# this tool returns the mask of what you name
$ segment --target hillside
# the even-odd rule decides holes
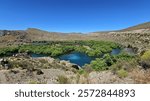
[[[69,33],[49,32],[38,29],[33,28],[29,28],[26,30],[0,30],[0,75],[2,75],[0,78],[0,83],[22,83],[20,84],[29,83],[33,84],[46,83],[54,84],[69,83],[73,83],[77,84],[79,83],[83,84],[103,83],[133,83],[150,83],[150,67],[149,56],[147,59],[147,54],[149,54],[150,44],[150,35],[149,30],[148,23],[144,23],[146,24],[142,24],[122,30],[114,31],[96,32],[88,34],[76,33]],[[71,55],[74,60],[82,58],[77,56],[82,56],[83,60],[89,59],[84,57],[84,56],[80,54],[76,55],[73,52],[83,53],[90,57],[100,57],[89,61],[91,63],[85,63],[82,69],[79,65],[67,60],[61,60],[58,56],[70,54],[69,59]],[[111,55],[110,53],[117,49],[121,51],[115,56]],[[132,54],[125,51],[131,50],[135,53]],[[35,58],[33,55],[43,55]],[[42,43],[48,41],[48,44]],[[83,62],[84,61],[76,60],[79,62]],[[81,40],[79,41],[71,41],[73,40]],[[31,42],[36,41],[35,44]],[[104,56],[101,58],[102,54]]]
[[[97,32],[91,33],[90,32],[89,37],[93,37],[93,38],[101,40],[105,40],[114,41],[126,46],[130,46],[138,48],[139,52],[144,51],[142,50],[149,49],[150,47],[150,22],[146,22],[146,23],[141,24],[131,27],[121,30],[114,31],[104,32]]]
[[[82,34],[83,33],[68,33],[54,32],[49,32],[33,28],[30,28],[25,31],[28,33],[27,36],[29,38],[33,41],[57,41],[72,40],[86,40],[90,38],[88,37],[87,36]]]
[[[131,27],[129,27],[125,29],[121,30],[122,31],[130,31],[134,30],[145,29],[150,30],[150,22],[146,22],[146,23],[139,24]]]
[[[20,44],[29,43],[33,41],[57,41],[74,40],[105,40],[114,41],[122,44],[126,46],[130,45],[134,47],[143,48],[145,49],[146,46],[146,48],[150,47],[150,26],[150,22],[146,22],[146,23],[141,24],[131,27],[121,30],[116,31],[112,31],[94,32],[89,34],[75,33],[66,33],[54,32],[50,32],[34,28],[29,28],[26,30],[0,30],[0,47],[9,45],[13,45]]]
[[[29,43],[33,41],[55,41],[60,40],[58,41],[69,40],[87,40],[87,37],[86,36],[81,34],[82,33],[67,33],[53,32],[49,32],[42,30],[34,28],[29,28],[26,30],[0,30],[0,47],[3,46],[20,44]]]

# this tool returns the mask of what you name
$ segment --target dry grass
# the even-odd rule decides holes
[[[131,77],[135,80],[135,83],[140,84],[150,84],[150,69],[146,70],[142,69],[135,68],[137,69],[133,69],[131,73],[130,72]]]
[[[60,77],[59,75],[57,80],[59,84],[70,84],[70,83],[69,79],[65,76],[64,75],[60,75]]]

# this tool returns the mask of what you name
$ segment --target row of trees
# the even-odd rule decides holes
[[[48,42],[47,44],[43,44],[39,43],[41,44],[36,43],[28,45],[24,45],[16,47],[9,47],[2,49],[0,49],[0,53],[1,57],[3,54],[4,56],[8,54],[8,53],[21,52],[21,53],[24,52],[31,53],[42,54],[46,54],[52,56],[56,56],[68,53],[74,51],[83,52],[89,55],[90,56],[99,56],[103,54],[103,53],[107,53],[112,51],[113,48],[115,48],[119,47],[119,45],[115,43],[111,42],[99,41],[65,41],[63,42],[58,41],[54,42]],[[84,47],[86,46],[90,47],[88,48]]]

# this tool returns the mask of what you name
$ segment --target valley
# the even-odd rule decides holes
[[[150,83],[150,77],[149,79],[150,71],[150,51],[149,53],[150,45],[150,28],[149,23],[145,23],[136,26],[130,27],[126,29],[116,31],[96,32],[92,32],[87,34],[77,33],[70,33],[48,32],[33,28],[30,28],[26,30],[18,30],[14,31],[8,30],[1,30],[0,33],[0,83],[18,83],[25,84],[23,83],[31,84],[52,83],[56,84],[77,83],[81,84],[104,83],[108,84],[115,83]]]

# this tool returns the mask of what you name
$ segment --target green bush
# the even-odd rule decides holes
[[[93,69],[97,71],[107,70],[105,69],[107,69],[107,65],[103,59],[97,58],[95,59],[97,60],[93,60],[90,64]]]
[[[146,61],[150,61],[150,50],[147,51],[141,56],[141,60]]]
[[[119,55],[115,56],[114,57],[119,60],[124,60],[129,61],[133,59],[135,57],[131,55],[129,55],[129,54],[125,52],[121,52]]]
[[[2,49],[0,49],[0,56],[7,55],[9,53],[19,52],[24,53],[24,52],[28,53],[45,54],[52,56],[57,56],[63,54],[64,54],[75,51],[80,52],[82,52],[88,54],[90,56],[99,56],[103,53],[107,53],[111,52],[113,48],[115,48],[119,47],[119,45],[115,43],[111,42],[101,41],[95,41],[92,40],[88,41],[64,41],[48,42],[45,44],[42,42],[36,42],[36,44],[32,43],[34,44],[22,45],[21,45],[17,47],[10,47]],[[90,47],[90,50],[89,50],[83,46],[87,46]]]
[[[84,69],[80,69],[79,71],[78,69],[78,72],[80,75],[85,73]]]
[[[117,71],[117,75],[121,78],[124,78],[128,76],[128,72],[126,70],[122,69],[121,69]]]
[[[146,69],[150,68],[150,50],[149,50],[145,52],[141,57],[140,63],[143,68]]]

